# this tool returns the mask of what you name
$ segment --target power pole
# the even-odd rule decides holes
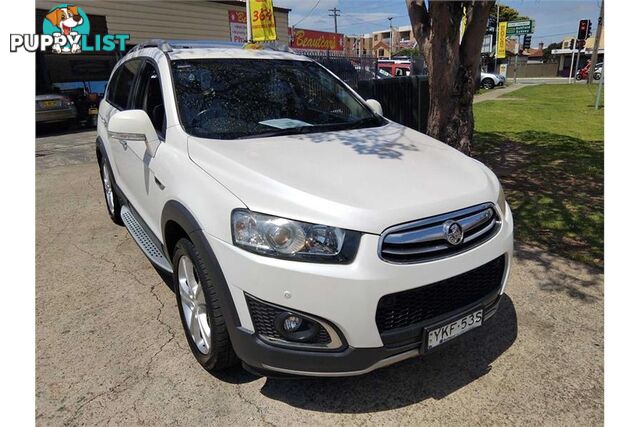
[[[329,16],[334,18],[334,32],[337,33],[338,33],[337,21],[337,17],[342,15],[338,14],[341,10],[334,7],[333,9],[329,9],[329,12],[333,12],[329,14]]]
[[[578,31],[575,38],[571,43],[572,54],[571,59],[571,63],[569,72],[568,81],[569,83],[573,83],[574,81],[573,71],[574,59],[576,45],[578,41],[578,35],[579,29]]]
[[[498,44],[498,30],[499,26],[500,8],[499,3],[500,2],[496,1],[497,13],[495,28],[495,38],[496,36],[495,45],[494,67],[494,73],[496,73],[497,75],[498,69],[498,60],[497,56]]]
[[[386,19],[388,19],[390,24],[389,23],[390,33],[390,59],[393,54],[393,28],[392,23],[393,17],[390,17]]]
[[[589,68],[587,84],[591,84],[593,79],[593,75],[598,59],[598,54],[603,25],[604,15],[604,0],[601,0],[600,14],[599,15],[595,41],[591,58],[591,67]]]
[[[599,109],[601,96],[602,89],[604,78],[604,65],[603,63],[601,75],[597,91],[595,103],[595,109],[597,110]]]

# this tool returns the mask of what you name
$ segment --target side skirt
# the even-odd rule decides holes
[[[121,209],[121,217],[124,224],[136,243],[151,262],[157,267],[169,273],[173,272],[171,264],[165,256],[161,245],[153,235],[148,230],[141,218],[127,205],[123,205]]]

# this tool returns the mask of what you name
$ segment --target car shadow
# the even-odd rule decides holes
[[[382,411],[406,406],[430,399],[441,399],[490,372],[492,363],[515,342],[518,332],[517,314],[511,298],[505,294],[502,298],[497,312],[480,328],[469,332],[427,355],[408,360],[361,376],[337,378],[291,377],[267,379],[261,391],[264,396],[303,409],[325,412],[344,413],[358,413]],[[245,384],[261,378],[239,366],[211,374],[218,380],[231,384]],[[173,293],[173,284],[171,275],[154,266],[155,270]]]
[[[482,327],[466,334],[428,355],[409,360],[362,376],[340,378],[280,379],[268,378],[260,392],[265,396],[298,408],[315,411],[337,413],[361,413],[382,411],[404,407],[429,399],[441,399],[447,396],[490,372],[492,363],[514,343],[517,337],[518,330],[516,310],[511,299],[505,295],[496,314]]]
[[[95,131],[97,127],[84,126],[80,126],[74,123],[73,124],[61,123],[43,123],[39,124],[36,124],[35,129],[36,138],[47,137],[80,133],[91,131]]]

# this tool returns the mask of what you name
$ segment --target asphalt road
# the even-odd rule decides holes
[[[190,353],[181,328],[174,295],[145,258],[125,229],[112,224],[107,216],[93,151],[94,131],[38,138],[36,146],[37,186],[36,313],[36,421],[38,425],[79,424],[102,425],[141,424],[283,425],[444,424],[450,425],[497,424],[596,425],[603,424],[603,276],[601,272],[549,254],[540,249],[518,245],[508,290],[497,314],[480,329],[469,332],[441,351],[356,378],[279,380],[254,377],[240,369],[213,377],[201,368]]]

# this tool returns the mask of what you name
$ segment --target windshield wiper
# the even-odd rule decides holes
[[[345,129],[357,129],[370,126],[376,126],[381,124],[381,120],[375,116],[366,117],[361,119],[350,122],[344,124]]]
[[[267,137],[275,136],[292,135],[306,133],[317,127],[315,126],[300,126],[294,127],[281,129],[277,129],[263,132],[259,132],[252,134],[239,137],[235,139],[247,139]]]
[[[280,129],[276,129],[268,131],[255,133],[250,135],[241,136],[235,139],[248,139],[266,137],[311,133],[323,131],[335,131],[356,129],[371,126],[376,126],[381,124],[381,119],[375,116],[371,116],[350,122],[338,123],[331,123],[302,126]]]

